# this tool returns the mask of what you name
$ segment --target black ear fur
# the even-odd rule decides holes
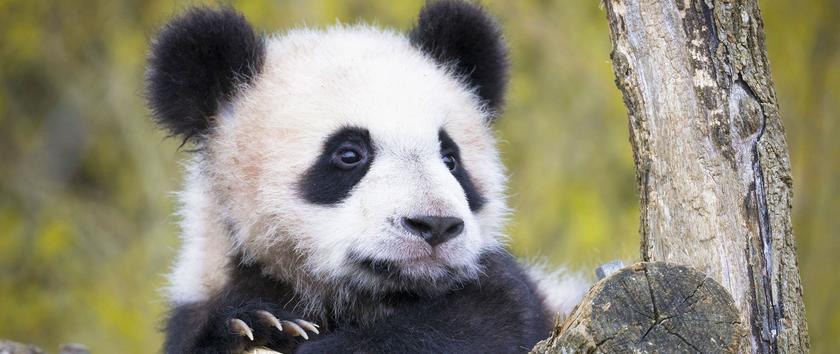
[[[411,42],[443,64],[453,64],[458,75],[464,77],[468,83],[474,87],[479,96],[490,109],[498,112],[503,104],[508,75],[509,64],[506,47],[502,38],[501,29],[494,19],[479,5],[459,0],[435,0],[428,2],[420,11],[417,24],[409,35]]]
[[[264,63],[265,49],[262,37],[258,36],[243,16],[230,8],[213,9],[201,7],[191,9],[167,24],[153,41],[146,74],[146,95],[156,123],[165,128],[173,135],[181,136],[185,141],[202,135],[211,127],[213,118],[218,112],[220,103],[232,97],[240,85],[249,83],[260,71]]]

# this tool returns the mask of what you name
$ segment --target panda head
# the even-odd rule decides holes
[[[347,288],[374,293],[401,291],[440,291],[481,274],[480,255],[498,249],[505,211],[504,176],[490,125],[501,108],[507,75],[506,51],[496,22],[479,6],[459,1],[433,1],[421,10],[416,26],[407,34],[360,25],[336,26],[325,30],[297,29],[271,36],[257,35],[243,17],[230,9],[193,9],[166,25],[152,46],[147,75],[147,96],[156,122],[171,133],[197,145],[195,165],[212,198],[213,217],[227,226],[234,249],[247,262],[259,262],[269,274],[300,284]]]

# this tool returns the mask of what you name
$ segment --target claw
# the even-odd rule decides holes
[[[283,321],[284,325],[284,331],[293,335],[294,336],[300,336],[307,340],[309,339],[309,338],[305,331],[297,324],[293,322],[289,321]]]
[[[256,348],[251,351],[247,353],[250,354],[284,354],[279,352],[278,352],[268,349],[260,348]]]
[[[283,328],[279,320],[272,314],[267,311],[261,310],[257,310],[256,313],[263,321],[271,325],[279,330],[279,331],[283,331]]]
[[[234,318],[229,321],[229,325],[231,329],[232,329],[237,333],[243,336],[247,337],[252,341],[254,340],[253,331],[245,322],[240,319]]]
[[[296,319],[293,321],[305,329],[316,334],[319,334],[318,325],[314,323],[300,319]]]

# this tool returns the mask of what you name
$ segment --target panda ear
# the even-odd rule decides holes
[[[434,0],[428,2],[420,11],[417,25],[411,30],[409,37],[412,43],[443,65],[452,65],[458,75],[474,88],[481,99],[493,111],[498,112],[503,104],[508,75],[509,65],[506,46],[502,38],[501,30],[494,18],[478,5],[458,0]]]
[[[250,82],[262,70],[265,54],[265,46],[262,38],[256,34],[244,17],[231,8],[216,9],[202,8],[193,8],[165,25],[152,44],[146,74],[146,96],[156,122],[172,134],[181,137],[186,141],[192,138],[200,138],[211,128],[214,118],[219,112],[220,104],[232,98],[239,87]]]

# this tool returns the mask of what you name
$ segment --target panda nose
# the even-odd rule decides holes
[[[422,238],[433,247],[445,242],[461,234],[464,228],[464,224],[462,219],[455,217],[425,216],[417,216],[419,217],[405,218],[402,219],[403,226],[411,233]]]

